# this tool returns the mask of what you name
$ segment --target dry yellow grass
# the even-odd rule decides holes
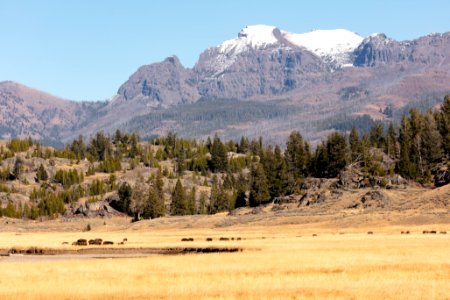
[[[51,260],[43,261],[23,261],[0,257],[0,299],[203,299],[215,298],[270,299],[279,298],[306,299],[450,299],[450,217],[448,202],[450,195],[450,185],[436,190],[386,191],[392,201],[391,208],[367,211],[345,209],[348,201],[360,198],[365,191],[350,192],[340,201],[327,208],[293,208],[281,212],[272,211],[270,205],[257,214],[252,214],[250,209],[241,211],[239,217],[222,214],[211,216],[172,217],[133,223],[124,218],[64,219],[40,222],[1,219],[0,248],[36,246],[58,248],[74,246],[61,245],[65,241],[70,243],[80,238],[100,238],[117,242],[128,239],[127,247],[234,246],[243,247],[245,251],[236,253],[194,254],[175,256],[155,256],[143,258]],[[449,234],[423,235],[422,230],[448,231]],[[246,238],[240,241],[218,241],[221,236]],[[194,237],[193,243],[181,243],[181,237]],[[91,232],[82,232],[88,223],[93,227]],[[401,235],[400,231],[410,230],[410,235]],[[206,237],[214,237],[214,242],[205,242]],[[366,231],[373,231],[374,235],[368,235]]]
[[[374,236],[363,233],[331,234],[321,228],[317,228],[317,237],[312,236],[312,227],[305,231],[298,225],[258,226],[243,226],[224,229],[145,229],[145,224],[138,227],[113,231],[101,230],[93,232],[40,232],[16,234],[12,232],[0,234],[0,248],[16,245],[32,245],[46,247],[61,247],[61,241],[72,241],[80,237],[100,237],[117,241],[127,236],[130,247],[193,246],[241,246],[247,250],[239,253],[195,254],[176,256],[156,256],[144,258],[122,259],[18,262],[0,258],[0,266],[3,274],[0,278],[0,299],[147,299],[170,298],[178,299],[223,298],[264,299],[282,298],[375,299],[450,299],[449,285],[450,281],[450,235],[422,235],[418,227],[412,227],[412,235],[400,235],[396,227],[384,227],[381,234],[375,231]],[[236,237],[245,237],[247,240],[223,242],[218,241],[219,236]],[[194,243],[182,243],[179,238],[189,236],[196,238]],[[205,237],[213,237],[215,242],[207,243]]]

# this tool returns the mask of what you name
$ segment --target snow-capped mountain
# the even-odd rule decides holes
[[[247,52],[257,50],[263,50],[271,47],[274,52],[279,49],[290,50],[297,48],[302,48],[314,54],[319,57],[333,69],[343,67],[352,66],[352,52],[360,45],[364,38],[353,32],[344,29],[328,30],[316,30],[306,33],[299,34],[281,30],[275,26],[261,25],[254,25],[243,28],[239,33],[237,37],[226,41],[215,47],[205,50],[209,54],[215,57],[209,61],[209,69],[214,71],[211,75],[218,76],[237,61],[238,56],[243,55]]]
[[[253,136],[263,135],[274,142],[281,142],[292,129],[301,130],[309,139],[320,138],[320,134],[334,128],[348,128],[349,123],[363,115],[379,120],[397,120],[411,102],[426,101],[420,103],[421,107],[429,107],[442,101],[442,96],[450,91],[450,33],[432,34],[410,41],[397,41],[381,33],[363,37],[346,29],[326,30],[316,30],[305,33],[292,33],[273,26],[253,25],[244,28],[234,37],[204,51],[193,68],[185,68],[176,56],[171,56],[161,62],[142,66],[118,89],[118,93],[107,103],[75,103],[60,100],[57,113],[52,108],[54,101],[45,95],[9,84],[0,84],[0,120],[12,120],[0,125],[0,136],[29,136],[66,141],[81,135],[88,135],[101,130],[111,132],[117,128],[140,132],[142,136],[153,136],[173,130],[184,136],[201,137],[219,132],[226,138],[238,138],[242,135]],[[48,104],[42,109],[29,95]],[[16,114],[18,103],[23,103],[22,114]],[[382,114],[388,106],[390,115]]]
[[[252,26],[248,26],[244,28],[239,32],[238,37],[224,42],[218,46],[220,50],[220,53],[228,54],[232,53],[237,54],[246,50],[250,48],[263,48],[277,43],[279,41],[274,34],[274,32],[277,28],[273,26],[263,25],[256,25]]]

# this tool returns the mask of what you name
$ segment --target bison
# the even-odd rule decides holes
[[[86,246],[87,244],[87,240],[85,239],[78,239],[77,241],[73,243],[73,245],[80,246]]]
[[[89,245],[102,245],[102,242],[103,240],[99,238],[95,239],[93,239],[89,240]]]

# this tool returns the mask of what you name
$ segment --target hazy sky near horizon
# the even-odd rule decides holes
[[[393,38],[400,40],[412,39],[429,33],[450,31],[448,15],[450,11],[450,0],[430,0],[426,1],[404,0],[355,1],[351,0],[330,1],[272,0],[229,0],[225,1],[199,0],[148,0],[108,0],[0,0],[0,81],[11,80],[72,100],[105,100],[116,94],[118,88],[139,66],[160,61],[171,55],[177,55],[185,66],[192,67],[203,50],[235,37],[240,29],[248,25],[261,24],[273,25],[290,32],[300,33],[318,29],[331,29],[344,28],[366,36],[376,32],[382,32]]]

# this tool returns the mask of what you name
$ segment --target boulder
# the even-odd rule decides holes
[[[86,203],[86,206],[87,210],[92,211],[99,211],[101,209],[102,205],[102,201],[99,201],[95,202],[90,202]]]
[[[364,179],[364,177],[362,173],[354,167],[347,167],[347,168],[339,173],[338,180],[336,184],[337,187],[356,189],[365,186]]]
[[[361,198],[361,203],[364,208],[382,208],[386,207],[389,203],[390,201],[387,195],[385,195],[382,191],[378,190],[368,191],[365,195],[364,194]]]
[[[379,208],[383,208],[389,205],[390,201],[389,197],[386,195],[380,190],[371,190],[364,194],[359,200],[351,202],[351,203],[346,206],[347,209],[356,209],[361,208],[368,209]]]
[[[87,210],[86,205],[83,204],[81,205],[77,208],[76,208],[74,213],[77,214],[84,214]]]

